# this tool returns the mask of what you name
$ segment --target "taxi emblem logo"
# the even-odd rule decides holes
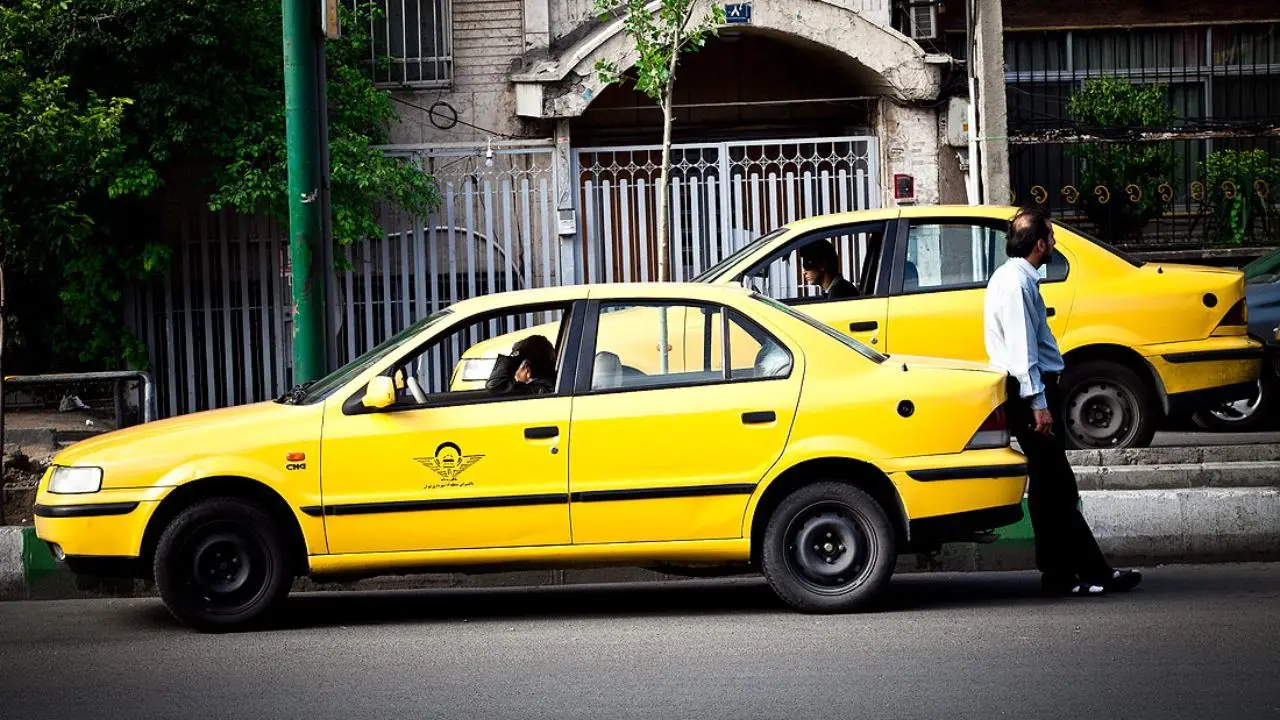
[[[449,480],[456,478],[484,457],[483,455],[462,455],[459,446],[451,442],[445,442],[438,446],[433,457],[420,457],[414,459],[443,478]]]

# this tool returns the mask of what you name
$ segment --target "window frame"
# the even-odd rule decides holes
[[[887,297],[889,293],[890,263],[885,262],[885,257],[891,255],[889,249],[894,246],[893,240],[897,233],[896,226],[902,223],[894,217],[881,220],[870,220],[834,225],[800,234],[735,275],[732,281],[740,283],[753,272],[791,254],[799,248],[815,240],[867,232],[855,230],[880,224],[882,231],[881,247],[875,254],[876,267],[873,273],[875,287],[871,293],[852,298],[833,300],[821,297],[781,299],[777,301],[793,307],[816,303],[837,302],[848,302],[856,300]]]
[[[899,225],[899,235],[895,243],[889,295],[893,297],[903,297],[948,292],[985,289],[990,280],[940,287],[919,288],[909,291],[903,291],[903,285],[906,257],[911,228],[918,225],[968,225],[1008,233],[1008,221],[993,218],[977,217],[935,216],[904,219]],[[1067,253],[1055,248],[1054,252],[1062,258],[1068,270],[1061,278],[1051,280],[1047,277],[1041,280],[1041,284],[1056,284],[1066,282],[1071,274],[1071,260]]]
[[[428,410],[441,408],[521,401],[571,396],[580,353],[576,352],[582,335],[587,300],[568,300],[520,304],[457,318],[455,322],[444,327],[406,353],[399,355],[388,364],[380,368],[372,377],[387,376],[408,358],[418,356],[428,351],[433,344],[446,341],[452,333],[469,326],[486,322],[497,317],[559,310],[563,312],[557,345],[557,376],[555,392],[538,395],[490,395],[487,390],[437,393],[428,394],[428,403],[400,406],[377,409],[364,407],[361,402],[369,381],[361,382],[342,404],[342,413],[346,416]]]
[[[421,54],[426,40],[422,20],[423,6],[418,6],[419,20],[416,26],[411,26],[407,23],[408,3],[412,0],[382,0],[376,3],[385,14],[384,20],[392,31],[404,31],[405,35],[399,39],[403,52],[401,56],[391,55],[390,39],[386,39],[386,57],[390,62],[391,69],[387,71],[388,78],[393,78],[398,67],[401,78],[405,78],[409,64],[422,66],[435,65],[440,72],[437,78],[429,80],[382,79],[379,71],[375,66],[377,49],[376,26],[371,17],[368,29],[373,40],[371,51],[375,56],[366,59],[370,78],[376,87],[382,89],[448,89],[454,86],[456,71],[456,57],[454,43],[454,0],[430,0],[433,6],[429,12],[436,24],[429,29],[432,34],[431,43],[439,42],[441,46],[435,56],[428,57]],[[407,34],[409,27],[417,27],[416,43],[419,57],[413,58],[408,57],[410,44]],[[392,15],[389,5],[399,2],[402,22],[399,28],[390,22]],[[345,6],[350,9],[359,4],[356,0],[345,0]]]
[[[587,301],[579,340],[573,396],[580,397],[734,384],[788,380],[795,371],[795,354],[790,347],[746,312],[725,304],[692,299],[666,298],[633,298],[622,297]],[[694,307],[715,309],[721,313],[722,349],[721,377],[711,381],[698,380],[656,385],[592,389],[591,384],[598,337],[598,323],[601,305],[608,306],[622,305],[640,307]],[[767,377],[732,378],[729,324],[734,313],[754,326],[788,355],[788,368],[786,374]]]

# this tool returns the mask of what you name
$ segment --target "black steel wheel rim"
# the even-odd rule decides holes
[[[199,605],[204,611],[215,614],[235,614],[253,605],[265,593],[271,571],[265,545],[253,529],[239,523],[227,521],[214,521],[200,526],[189,533],[182,544],[178,556],[185,575],[184,587],[189,601]]]
[[[1088,448],[1126,447],[1138,433],[1139,407],[1138,399],[1131,390],[1123,385],[1103,380],[1085,382],[1074,390],[1067,404],[1066,428],[1077,445]]]
[[[794,515],[784,531],[785,550],[784,555],[789,572],[809,591],[824,595],[838,595],[846,593],[861,585],[868,577],[879,553],[878,543],[873,533],[869,532],[864,518],[852,508],[842,503],[825,501],[810,505]]]

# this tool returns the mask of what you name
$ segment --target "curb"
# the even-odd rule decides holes
[[[1280,487],[1212,487],[1088,490],[1081,488],[1081,507],[1103,551],[1115,565],[1133,565],[1280,560]],[[45,543],[37,539],[32,527],[0,527],[0,600],[154,596],[154,587],[140,581],[76,577],[54,561]],[[387,576],[346,583],[317,583],[306,578],[296,581],[294,591],[321,591],[578,585],[583,583],[677,581],[687,578],[640,568],[603,568],[595,569],[534,570],[475,575],[453,574]],[[900,556],[896,572],[1019,570],[1035,568],[1033,531],[1024,500],[1024,517],[1019,523],[998,530],[1001,539],[991,544],[960,543],[948,545],[936,556]],[[1117,475],[1116,468],[1105,468],[1109,475]]]

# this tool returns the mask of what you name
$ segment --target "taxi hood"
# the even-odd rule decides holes
[[[121,429],[75,443],[56,455],[52,464],[94,466],[104,468],[104,488],[150,485],[156,474],[198,458],[216,455],[245,453],[260,445],[290,436],[318,439],[323,405],[290,405],[267,401],[258,403],[190,414]]]

